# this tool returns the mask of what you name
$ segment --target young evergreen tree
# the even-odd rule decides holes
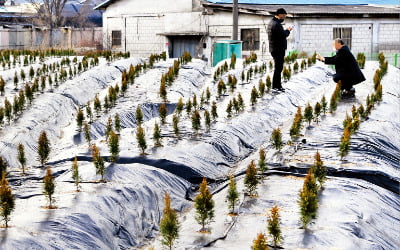
[[[38,159],[43,167],[49,158],[51,147],[50,148],[50,143],[47,137],[47,135],[45,131],[42,131],[38,139],[38,145],[37,149],[38,155]]]
[[[232,106],[233,108],[232,100],[230,100],[227,106],[226,111],[228,115],[226,116],[229,118],[233,117],[232,116]]]
[[[205,227],[208,223],[209,224],[214,217],[214,202],[212,198],[212,195],[207,186],[207,180],[204,178],[200,186],[199,194],[195,197],[194,203],[195,203],[196,214],[195,218],[198,223],[202,226],[201,231],[207,231]]]
[[[52,172],[50,166],[48,166],[46,170],[46,175],[45,175],[43,180],[44,184],[44,189],[43,193],[47,198],[49,201],[49,207],[47,208],[51,209],[56,208],[53,206],[53,202],[54,200],[53,196],[55,189],[55,184]]]
[[[204,113],[205,126],[208,132],[209,130],[210,132],[211,122],[211,116],[208,110],[205,110]]]
[[[267,219],[268,225],[267,227],[269,235],[272,237],[274,248],[277,248],[279,243],[283,241],[283,238],[280,227],[280,220],[279,209],[277,205],[276,205],[270,209],[270,212]]]
[[[179,135],[180,131],[178,126],[179,120],[179,116],[175,115],[173,115],[173,125],[174,133],[179,139]]]
[[[159,114],[161,121],[162,124],[164,125],[166,122],[167,111],[166,104],[164,103],[162,103],[159,108]]]
[[[197,109],[198,104],[197,99],[197,97],[195,93],[192,98],[192,107],[193,105],[194,109]]]
[[[311,103],[308,103],[304,110],[304,118],[308,123],[309,127],[310,125],[310,124],[313,118],[313,109],[310,104]]]
[[[314,107],[314,119],[318,124],[319,120],[319,117],[321,113],[321,108],[322,110],[321,104],[318,102],[317,102]]]
[[[79,174],[79,169],[78,164],[77,157],[75,157],[73,162],[71,171],[72,173],[72,179],[74,180],[74,184],[76,188],[76,191],[79,192],[79,184],[81,180],[81,178]]]
[[[257,102],[258,94],[257,89],[253,86],[251,93],[251,96],[250,101],[252,106],[254,106]]]
[[[178,103],[177,103],[175,111],[178,116],[180,116],[182,112],[184,107],[184,104],[182,98],[183,97],[179,98]]]
[[[17,90],[18,88],[18,83],[19,81],[18,76],[16,71],[15,70],[14,79],[14,86],[15,88],[13,89]]]
[[[90,147],[91,144],[91,137],[90,130],[89,126],[87,122],[85,122],[84,125],[84,133],[85,139]]]
[[[6,178],[6,174],[3,171],[2,176],[0,183],[0,214],[5,224],[6,229],[8,227],[8,223],[10,220],[10,216],[15,207],[15,198],[13,194],[12,195],[12,190]]]
[[[282,139],[282,135],[280,129],[281,128],[276,128],[278,129],[274,129],[271,136],[272,145],[279,151],[280,151],[283,145]]]
[[[189,98],[186,104],[186,112],[188,116],[190,115],[192,108],[192,103],[190,98]]]
[[[5,98],[4,105],[4,110],[5,116],[7,119],[9,124],[10,124],[12,117],[12,108],[13,110],[11,103],[6,99],[8,98]]]
[[[22,169],[22,173],[25,174],[25,172],[26,160],[27,160],[25,155],[24,146],[22,143],[19,143],[17,149],[18,152],[17,157]]]
[[[245,107],[244,102],[244,101],[241,94],[239,92],[237,98],[238,105],[240,110],[244,110]]]
[[[144,155],[146,150],[147,146],[145,138],[145,134],[144,130],[140,125],[137,129],[136,136],[137,142],[139,147],[142,151],[142,155]]]
[[[104,159],[103,159],[97,146],[94,144],[92,147],[92,153],[93,161],[96,171],[96,175],[100,175],[101,177],[101,181],[105,182],[104,176],[105,172],[105,166]]]
[[[91,106],[91,104],[89,101],[86,106],[86,116],[88,120],[89,123],[92,123],[93,121],[93,114]]]
[[[253,250],[268,250],[267,238],[266,237],[263,233],[259,233],[257,236],[257,237],[253,242],[253,244],[251,248]]]
[[[192,127],[193,129],[196,133],[196,135],[201,127],[201,118],[200,114],[196,108],[193,113],[191,118],[192,122]]]
[[[321,105],[322,111],[324,114],[325,116],[327,109],[327,104],[326,100],[325,95],[324,95],[321,100]]]
[[[163,212],[163,216],[160,222],[160,230],[162,238],[162,244],[166,246],[171,250],[173,246],[173,242],[179,237],[179,227],[180,227],[177,214],[175,210],[171,207],[171,199],[168,193],[165,193],[164,199],[165,203],[165,206]]]
[[[206,92],[206,103],[208,104],[210,102],[211,94],[209,87],[207,87]]]
[[[115,131],[119,133],[121,130],[121,122],[119,114],[117,113],[114,117],[114,123]]]
[[[82,129],[82,127],[84,120],[84,114],[81,108],[79,108],[77,114],[76,120],[78,128],[79,133]]]
[[[102,108],[101,102],[97,93],[94,100],[94,108],[96,112],[96,113],[98,116]]]
[[[266,154],[264,149],[260,149],[259,154],[259,159],[258,164],[260,173],[264,173],[268,169],[266,165]]]
[[[304,229],[306,229],[307,225],[310,221],[312,219],[316,218],[318,206],[317,185],[313,174],[311,170],[310,169],[305,179],[303,184],[303,188],[300,190],[298,203],[300,207],[300,221],[302,224]]]
[[[257,170],[254,161],[251,161],[247,168],[246,173],[244,180],[244,183],[247,189],[249,196],[255,196],[256,194],[256,192],[257,186],[259,182],[257,178]]]
[[[136,117],[136,122],[139,126],[140,125],[143,123],[143,114],[141,109],[139,105],[138,107],[137,105],[136,111],[135,115],[136,113],[135,119]]]
[[[217,117],[218,119],[217,107],[216,102],[213,102],[212,104],[211,111],[211,115],[214,121],[216,120]]]
[[[350,139],[351,133],[350,126],[346,126],[343,133],[341,140],[341,142],[339,145],[339,154],[341,158],[341,161],[347,155],[350,149]]]
[[[226,198],[228,201],[228,207],[230,210],[229,214],[235,214],[235,205],[237,202],[239,198],[239,194],[237,190],[236,183],[235,179],[234,179],[233,175],[230,175],[230,179],[228,192]]]
[[[109,158],[111,162],[115,162],[118,160],[119,156],[119,151],[120,153],[119,146],[119,136],[112,131],[111,131],[109,135],[108,143],[109,149],[110,154],[111,154],[110,158]]]
[[[109,135],[112,130],[113,124],[112,119],[110,116],[107,121],[105,133],[106,139],[108,142]]]
[[[162,146],[161,139],[161,132],[158,124],[156,122],[154,126],[153,136],[154,146],[159,147],[157,146]]]
[[[160,84],[159,94],[163,101],[164,102],[168,101],[167,100],[167,93],[165,81],[161,81]]]
[[[321,159],[320,153],[317,151],[314,157],[314,163],[311,168],[314,175],[317,180],[318,180],[320,187],[322,187],[324,182],[326,178],[326,168],[323,164],[323,162]]]

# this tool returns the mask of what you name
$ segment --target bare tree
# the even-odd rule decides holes
[[[42,25],[50,29],[50,46],[52,46],[52,31],[54,28],[61,27],[64,23],[64,17],[62,13],[67,0],[29,0],[30,2],[36,10],[38,14],[38,22]]]

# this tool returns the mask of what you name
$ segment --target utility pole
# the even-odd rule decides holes
[[[238,40],[238,0],[233,0],[233,32],[232,39],[234,40]]]

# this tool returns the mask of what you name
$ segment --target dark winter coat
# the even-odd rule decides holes
[[[284,53],[287,48],[287,42],[286,38],[289,36],[290,32],[289,30],[284,30],[282,24],[281,25],[282,20],[277,19],[279,18],[274,17],[271,21],[268,26],[268,30],[269,48],[270,53]]]
[[[347,46],[342,46],[337,52],[335,56],[331,57],[325,57],[325,64],[331,64],[335,65],[336,73],[335,78],[342,81],[345,85],[354,85],[364,81],[365,77],[361,71],[355,58]]]

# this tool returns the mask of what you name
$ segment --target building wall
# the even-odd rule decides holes
[[[378,52],[391,53],[400,53],[400,43],[399,39],[400,35],[400,20],[385,18],[363,18],[359,19],[339,18],[310,19],[299,19],[295,21],[296,42],[294,44],[294,49],[311,53],[315,51],[326,53],[333,52],[332,46],[333,34],[333,28],[338,27],[352,27],[352,45],[351,49],[353,53],[363,52],[367,54],[380,53]]]
[[[379,26],[379,50],[380,52],[389,53],[400,53],[400,24],[398,23],[381,23]]]

